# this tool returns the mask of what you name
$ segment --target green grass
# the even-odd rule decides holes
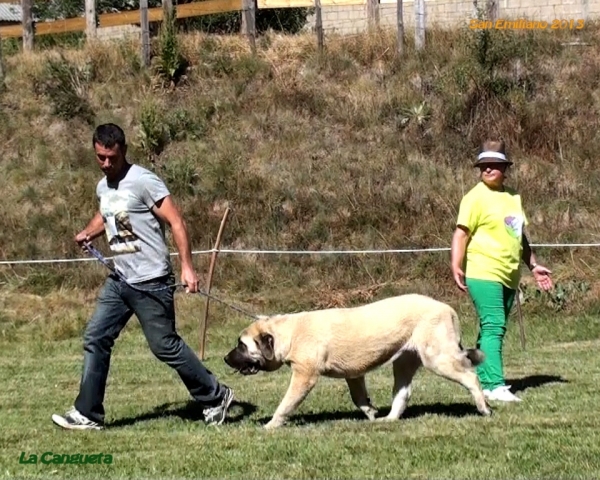
[[[247,320],[236,316],[224,323],[221,316],[229,313],[217,306],[211,307],[213,322],[209,330],[206,365],[237,393],[229,421],[220,427],[205,427],[177,375],[151,355],[134,317],[115,345],[105,404],[109,428],[101,432],[65,432],[54,426],[49,417],[54,412],[61,413],[72,404],[77,391],[81,366],[80,331],[63,340],[46,339],[40,327],[27,326],[27,340],[3,342],[0,363],[0,425],[0,478],[387,478],[597,478],[600,474],[600,420],[595,413],[599,400],[600,358],[597,354],[600,323],[596,317],[525,316],[528,341],[526,352],[520,349],[517,324],[511,321],[505,345],[506,376],[519,390],[523,403],[495,407],[492,418],[479,417],[469,394],[461,387],[422,369],[415,379],[413,395],[404,417],[394,424],[371,424],[353,407],[344,381],[322,379],[286,426],[270,433],[261,428],[271,417],[289,384],[289,369],[248,378],[234,374],[221,359],[233,344]],[[111,465],[19,465],[20,453],[40,455],[48,451],[64,454],[112,454]],[[197,326],[201,300],[180,296],[178,305],[182,335],[194,349],[198,344]],[[385,367],[367,377],[369,391],[381,414],[390,408],[391,367]],[[475,337],[474,320],[464,296],[460,304],[464,343],[472,346]],[[84,317],[93,305],[80,304],[80,311]]]

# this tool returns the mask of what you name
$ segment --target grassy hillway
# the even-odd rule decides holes
[[[515,164],[509,182],[522,192],[530,222],[529,233],[532,243],[599,242],[600,172],[595,162],[600,148],[600,28],[589,22],[583,31],[514,32],[432,31],[425,52],[417,54],[409,43],[405,59],[394,58],[394,32],[328,38],[326,55],[318,57],[314,36],[263,35],[254,58],[242,38],[193,34],[178,36],[178,43],[156,41],[155,69],[148,73],[140,67],[137,44],[46,50],[26,55],[5,50],[6,87],[0,95],[0,167],[4,205],[0,221],[0,260],[81,257],[72,240],[97,209],[94,187],[101,174],[94,162],[90,136],[96,123],[111,121],[122,123],[130,140],[130,158],[163,176],[187,216],[194,250],[212,248],[225,207],[232,209],[221,247],[293,250],[378,249],[449,247],[460,198],[477,180],[471,165],[481,141],[489,136],[504,136]],[[467,392],[428,373],[419,373],[406,419],[391,425],[367,424],[352,406],[344,382],[321,381],[288,427],[269,434],[261,430],[286,390],[289,370],[248,379],[233,375],[221,359],[248,320],[216,303],[211,303],[207,365],[236,390],[238,401],[232,421],[217,429],[206,429],[186,403],[188,396],[177,378],[150,355],[135,319],[117,342],[107,394],[110,431],[78,435],[59,431],[50,423],[50,414],[68,408],[77,388],[81,365],[81,335],[106,270],[96,263],[18,266],[0,266],[0,425],[0,478],[140,478],[277,478],[351,477],[356,478],[594,478],[600,475],[598,402],[600,311],[600,256],[597,248],[538,248],[539,260],[553,270],[557,289],[549,295],[539,293],[525,274],[523,292],[528,351],[520,351],[517,326],[511,322],[506,346],[507,375],[525,402],[497,408],[491,420],[478,417]],[[467,346],[475,342],[473,307],[451,282],[448,252],[388,255],[220,255],[213,282],[213,293],[255,312],[266,313],[358,304],[402,292],[422,292],[450,302],[459,312]],[[71,454],[113,453],[113,465],[20,465],[21,452],[40,455],[46,451]],[[198,347],[198,321],[205,305],[200,297],[178,294],[178,324],[191,346]],[[367,379],[376,406],[388,410],[392,371],[386,367]],[[194,257],[200,272],[208,271],[209,256]],[[184,76],[174,67],[189,64]],[[97,245],[109,255],[103,239]]]
[[[431,31],[426,52],[418,56],[409,43],[406,59],[394,59],[394,32],[328,39],[326,55],[319,59],[313,36],[264,35],[253,58],[242,38],[182,34],[174,48],[156,44],[156,69],[149,73],[140,69],[137,44],[98,45],[76,50],[43,50],[30,55],[6,55],[7,86],[0,99],[0,171],[6,208],[0,220],[1,259],[70,257],[81,255],[71,239],[97,209],[94,187],[101,173],[92,160],[91,135],[95,124],[106,121],[121,122],[130,138],[130,158],[161,173],[183,207],[189,221],[194,249],[212,248],[225,206],[233,208],[222,242],[222,248],[296,249],[375,249],[449,247],[460,198],[477,180],[471,165],[481,140],[491,134],[507,138],[515,164],[509,182],[522,191],[531,223],[529,234],[533,243],[599,241],[598,193],[600,174],[594,163],[600,144],[597,128],[600,100],[599,28],[590,23],[580,32]],[[345,256],[220,256],[213,287],[252,307],[266,310],[311,308],[364,301],[372,296],[410,290],[433,291],[442,298],[455,299],[447,253]],[[540,260],[552,268],[561,287],[554,298],[539,298],[530,290],[525,308],[598,310],[598,249],[539,249]],[[94,290],[104,273],[98,266],[66,265],[1,268],[5,289],[39,295],[62,289]],[[178,65],[188,62],[187,73],[170,89],[162,65]],[[209,256],[196,257],[198,267],[206,272]],[[578,39],[589,46],[562,46]]]

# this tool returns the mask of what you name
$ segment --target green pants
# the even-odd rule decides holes
[[[505,385],[502,355],[503,340],[505,335],[507,322],[515,297],[516,291],[507,287],[499,282],[466,278],[466,284],[479,320],[479,334],[476,346],[485,354],[485,361],[477,367],[477,372],[482,388],[491,390],[499,386]]]

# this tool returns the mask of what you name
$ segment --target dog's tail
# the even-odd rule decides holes
[[[466,358],[471,362],[472,366],[477,366],[481,364],[485,360],[485,356],[483,352],[480,350],[476,348],[472,348],[470,349],[466,349]]]
[[[459,348],[463,353],[465,361],[465,365],[467,368],[471,367],[475,367],[481,364],[485,360],[485,356],[483,352],[477,348],[464,349],[463,344],[459,342]],[[469,364],[467,363],[467,359],[471,363]]]

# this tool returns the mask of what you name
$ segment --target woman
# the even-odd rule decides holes
[[[507,159],[504,142],[486,141],[474,165],[479,168],[481,181],[464,196],[461,202],[455,231],[453,235],[451,251],[451,262],[454,281],[461,290],[469,293],[479,318],[479,335],[477,345],[485,355],[485,361],[476,368],[486,399],[501,401],[522,401],[510,391],[510,386],[505,385],[502,356],[502,346],[509,314],[513,304],[520,280],[520,260],[524,262],[531,271],[539,287],[546,291],[552,288],[551,271],[538,264],[523,229],[528,223],[519,193],[504,185],[507,168],[513,163]]]

